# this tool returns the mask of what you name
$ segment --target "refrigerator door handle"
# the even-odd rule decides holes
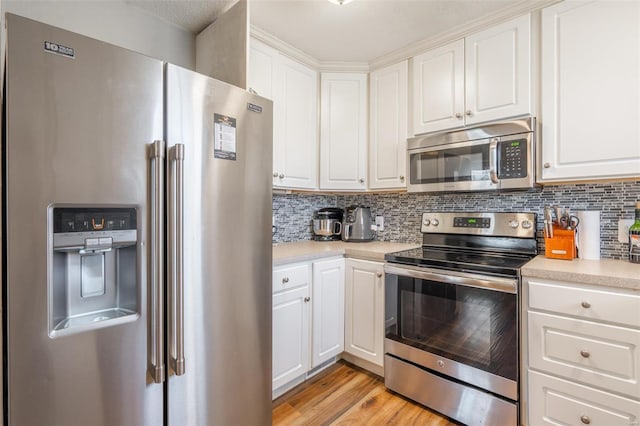
[[[150,263],[151,289],[150,311],[151,315],[150,322],[150,349],[149,372],[155,383],[161,383],[165,381],[163,331],[164,327],[163,320],[164,315],[163,308],[163,290],[164,286],[163,265],[163,252],[164,194],[164,187],[163,183],[164,175],[165,141],[154,141],[151,145],[150,154],[152,165],[150,216],[151,227],[150,238]]]
[[[170,257],[174,263],[171,278],[172,282],[171,289],[172,293],[171,297],[172,305],[171,312],[173,317],[171,321],[173,334],[172,339],[172,349],[170,355],[170,362],[176,376],[183,375],[185,371],[184,342],[184,243],[184,157],[185,148],[184,144],[176,144],[170,151],[170,160],[175,162],[175,196],[173,206],[169,209],[172,213],[174,235],[173,236],[173,245],[174,255]]]

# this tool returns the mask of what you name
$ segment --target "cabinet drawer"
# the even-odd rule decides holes
[[[575,316],[596,321],[603,321],[636,327],[640,327],[640,294],[632,294],[614,290],[587,288],[579,285],[573,285],[561,283],[557,283],[534,279],[526,279],[529,286],[529,308],[545,310],[562,314]]]
[[[637,424],[640,411],[640,403],[632,400],[614,395],[537,372],[529,371],[528,375],[529,381],[529,425],[533,426],[544,425],[579,425],[588,424],[592,426],[627,426]]]
[[[311,281],[311,263],[306,263],[302,264],[288,265],[273,269],[273,279],[272,283],[273,289],[273,293],[297,287],[303,285],[309,285]]]
[[[640,393],[639,369],[640,365],[640,331],[622,327],[597,323],[536,312],[528,312],[529,328],[529,366],[534,368],[633,397],[637,398]]]

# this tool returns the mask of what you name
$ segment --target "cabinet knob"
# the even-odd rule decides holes
[[[545,168],[549,168],[551,167],[550,163],[547,162],[543,164],[544,169]]]
[[[580,421],[584,424],[590,424],[591,422],[590,418],[588,416],[584,415],[580,417]]]
[[[474,113],[470,110],[467,110],[466,113],[467,116],[471,117],[473,114]]]
[[[444,361],[440,360],[437,360],[437,363],[438,367],[443,368],[444,368],[445,364]]]
[[[279,177],[281,179],[282,179],[286,176],[283,174],[279,174],[278,178]]]
[[[585,301],[581,302],[581,306],[586,309],[590,308],[591,306],[592,305],[588,302]]]
[[[584,358],[589,358],[590,356],[590,352],[589,352],[585,350],[581,350],[580,353],[580,355]]]
[[[404,181],[405,180],[405,176],[404,175],[400,175],[399,177],[400,181]]]
[[[364,178],[360,178],[359,181],[361,184],[364,184],[365,180]]]
[[[285,284],[289,282],[289,278],[287,277],[283,277],[282,279],[282,283]]]
[[[304,300],[305,303],[307,303],[312,299],[309,297],[305,297]]]
[[[274,178],[277,178],[278,176],[278,172],[274,172],[273,175]]]
[[[461,119],[463,118],[463,114],[458,112],[458,113],[455,114],[455,116],[457,119]]]
[[[383,275],[383,273],[379,272],[375,274],[377,275],[376,276],[379,278],[381,278]]]

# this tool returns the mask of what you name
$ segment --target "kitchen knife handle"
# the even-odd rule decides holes
[[[164,240],[163,230],[164,216],[164,171],[165,141],[154,141],[151,145],[150,155],[152,164],[151,189],[150,218],[151,225],[149,254],[150,266],[151,295],[150,300],[150,326],[150,357],[148,369],[154,383],[161,383],[165,381],[163,331],[164,327],[163,320],[164,315],[163,308],[164,269],[163,264],[163,249],[162,245]]]
[[[174,244],[175,255],[172,259],[174,263],[173,273],[171,277],[172,281],[172,299],[173,305],[172,310],[173,340],[174,347],[171,356],[171,366],[177,376],[183,375],[185,371],[184,342],[184,156],[185,148],[184,144],[177,144],[172,148],[171,155],[171,160],[175,162],[175,197],[173,218],[174,222],[173,227],[174,231],[173,246]]]

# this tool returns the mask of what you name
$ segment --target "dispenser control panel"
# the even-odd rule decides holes
[[[134,230],[137,228],[136,213],[136,208],[55,208],[53,216],[54,228],[54,233],[94,232],[109,231]]]

